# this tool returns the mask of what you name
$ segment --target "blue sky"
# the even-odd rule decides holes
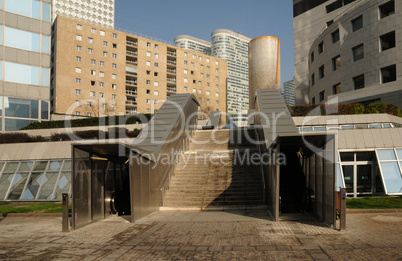
[[[229,29],[236,32],[240,32],[244,35],[253,38],[261,36],[269,35],[277,37],[281,40],[281,72],[282,82],[292,79],[294,75],[293,28],[292,1],[286,0],[198,0],[116,0],[115,27],[125,29],[170,42],[174,42],[174,37],[178,35],[189,35],[209,41],[211,32],[217,29]]]

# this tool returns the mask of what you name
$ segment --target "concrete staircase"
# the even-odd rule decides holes
[[[166,191],[164,205],[161,209],[176,209],[181,208],[203,210],[255,209],[265,209],[263,197],[263,187],[261,179],[260,165],[247,164],[247,156],[256,151],[255,145],[245,139],[245,136],[253,136],[254,132],[253,130],[246,133],[236,133],[234,136],[232,131],[227,130],[211,131],[202,130],[196,132],[190,145],[190,150],[183,154],[181,162],[177,165],[170,184],[170,188]]]

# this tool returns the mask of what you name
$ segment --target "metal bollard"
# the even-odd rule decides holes
[[[347,193],[345,188],[341,188],[340,199],[340,230],[345,230],[346,228],[346,197]]]
[[[64,232],[68,232],[69,230],[69,210],[68,195],[67,193],[63,193],[62,195],[63,203],[62,210],[63,208],[62,221],[62,231]]]

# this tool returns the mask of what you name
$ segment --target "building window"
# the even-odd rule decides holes
[[[325,77],[325,74],[324,65],[323,65],[319,67],[319,79],[321,79]]]
[[[207,67],[207,71],[210,71],[210,67],[208,65]]]
[[[112,99],[115,100],[116,98],[116,94],[112,94]]]
[[[188,61],[184,61],[184,65],[188,65]]]
[[[187,83],[188,81],[188,79],[186,78],[184,78],[184,82]]]
[[[314,72],[311,76],[311,85],[314,86],[315,84],[315,77]]]
[[[339,29],[337,30],[331,34],[332,38],[332,42],[335,43],[339,41],[340,37]]]
[[[159,49],[159,45],[157,44],[155,44],[155,49]]]
[[[151,57],[151,52],[146,52],[146,56],[149,57]]]
[[[312,105],[315,105],[315,97],[313,97],[312,100]]]
[[[75,80],[76,84],[81,84],[81,79],[77,78],[76,77],[76,82]]]
[[[334,11],[342,7],[343,4],[341,0],[337,0],[339,1],[336,1],[326,6],[326,12],[329,13]]]
[[[104,97],[104,93],[102,92],[100,92],[99,95],[99,97],[103,98]]]
[[[154,65],[154,67],[158,67],[158,63],[155,62]]]
[[[219,77],[217,75],[216,80],[217,81],[219,81]]]
[[[103,57],[107,57],[108,55],[108,53],[104,51],[103,53]]]
[[[91,97],[95,97],[96,95],[97,94],[93,91],[91,91],[90,94]]]
[[[332,90],[333,88],[333,94],[337,94],[341,93],[341,83],[336,83],[338,84],[333,85]]]
[[[96,60],[92,59],[91,60],[91,65],[96,65]]]
[[[187,87],[186,87],[184,87],[184,91],[186,91],[187,93],[188,89]]]
[[[383,84],[386,83],[396,81],[397,76],[396,75],[396,66],[395,64],[393,65],[381,68],[381,79]]]
[[[194,53],[192,56],[193,59],[196,59],[197,57]]]
[[[192,61],[190,65],[192,67],[194,67],[194,63]]]
[[[117,69],[117,64],[112,63],[114,64],[112,64],[112,69]]]
[[[93,38],[88,37],[88,43],[93,43]]]
[[[77,30],[82,30],[82,25],[81,24],[77,24],[76,27]]]
[[[105,31],[101,30],[100,32],[100,36],[105,36]]]
[[[323,41],[319,43],[318,48],[318,52],[319,54],[323,53],[324,49],[324,42]]]
[[[215,61],[215,64],[218,65],[219,65],[219,61]]]
[[[76,46],[76,51],[82,51],[82,47],[80,46]]]
[[[203,78],[204,78],[204,74],[202,73],[200,73],[200,77]]]
[[[210,91],[207,91],[206,94],[209,95],[210,95]]]
[[[96,82],[94,81],[92,81],[90,82],[91,86],[95,86],[96,84]]]
[[[81,101],[77,100],[75,102],[76,107],[77,106],[81,106]]]
[[[80,89],[76,89],[76,93],[75,91],[76,95],[80,95],[81,94],[81,90]]]
[[[146,99],[146,103],[149,104],[150,104],[150,99]]]
[[[107,47],[108,46],[108,42],[107,41],[103,41],[103,46]]]
[[[207,58],[206,61],[207,62],[209,63],[210,62],[210,58]]]
[[[154,95],[157,96],[158,96],[159,92],[158,91],[154,91]]]
[[[396,45],[395,31],[388,33],[380,36],[381,51],[384,51],[395,47]]]
[[[196,89],[194,87],[193,89],[193,93],[196,93]]]
[[[112,84],[112,89],[117,89],[117,85],[116,84]]]
[[[82,71],[82,69],[77,67],[76,66],[76,71],[75,69],[76,73],[81,73]]]
[[[157,60],[159,58],[159,54],[157,53],[155,53],[154,56]]]
[[[116,74],[112,74],[112,79],[117,79],[117,75]]]
[[[82,58],[77,56],[76,59],[77,62],[81,62],[82,60]]]
[[[332,24],[333,24],[334,21],[332,20],[326,22],[327,27],[328,27]]]
[[[356,90],[364,88],[365,86],[364,74],[357,76],[353,78],[354,85],[354,89]]]
[[[113,59],[117,59],[117,54],[113,53],[112,56]]]
[[[151,75],[151,71],[147,70],[146,73],[146,75]]]
[[[99,87],[103,87],[102,88],[104,87],[104,82],[99,82]]]
[[[87,102],[87,107],[92,107],[92,102]]]
[[[391,15],[395,13],[395,2],[396,1],[392,0],[380,6],[379,7],[379,13],[380,19],[382,19]]]
[[[193,75],[194,75],[194,71],[190,71],[190,74]]]
[[[364,46],[365,45],[361,44],[357,46],[353,48],[352,47],[353,57],[353,61],[357,61],[364,58]]]
[[[149,85],[151,84],[151,81],[150,80],[146,80],[146,84]]]
[[[314,55],[314,51],[310,54],[310,59],[312,64],[314,61],[314,57],[315,59]]]
[[[146,91],[146,94],[150,94],[150,90],[148,88]]]
[[[198,81],[198,83],[201,87],[202,85],[202,81]]]
[[[362,28],[363,26],[363,16],[360,16],[356,18],[351,21],[352,25],[352,31],[354,32]]]
[[[219,105],[219,101],[216,101],[216,105]]]
[[[97,30],[95,28],[91,28],[91,33],[92,33],[96,34]]]
[[[204,65],[200,65],[200,68],[203,69],[204,69]]]
[[[216,89],[219,89],[219,85],[217,83],[216,85]]]
[[[340,56],[340,55],[337,56],[332,59],[333,72],[334,71],[335,71],[339,69],[341,65]]]
[[[154,81],[154,86],[159,86],[158,81]]]
[[[151,62],[150,61],[146,61],[146,64],[147,66],[151,66]]]
[[[76,117],[77,116],[80,116],[80,112],[76,111],[78,112],[75,112]]]
[[[96,75],[96,70],[91,70],[90,73],[93,77],[94,76]]]
[[[112,46],[113,49],[117,49],[117,44],[115,43],[113,43]]]
[[[88,52],[89,54],[93,54],[93,49],[92,48],[88,48]]]
[[[81,41],[82,41],[82,36],[80,35],[76,35],[76,40]]]
[[[104,77],[104,72],[100,71],[99,74],[100,77]]]
[[[147,47],[151,47],[151,43],[149,42],[147,42]]]
[[[113,38],[116,39],[117,39],[117,34],[115,33],[113,33]]]
[[[186,52],[184,52],[184,57],[188,57],[188,53]]]
[[[319,94],[319,98],[320,102],[324,101],[325,97],[325,91],[321,91]]]

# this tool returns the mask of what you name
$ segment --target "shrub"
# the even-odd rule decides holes
[[[340,104],[338,110],[338,115],[359,114],[363,114],[364,112],[364,107],[362,104],[356,103],[354,104]]]
[[[71,140],[70,136],[66,133],[52,133],[51,138],[50,136],[50,141],[69,141]]]
[[[41,136],[29,136],[28,134],[24,133],[2,133],[4,134],[0,134],[0,144],[13,143],[18,143],[37,142],[41,142],[45,141],[45,138]]]
[[[372,103],[367,106],[364,113],[368,114],[373,113],[385,113],[393,115],[398,116],[398,111],[400,111],[396,106],[392,104],[380,103]]]
[[[316,105],[302,105],[298,106],[292,106],[291,109],[291,115],[294,116],[305,116],[307,115],[318,106]]]

